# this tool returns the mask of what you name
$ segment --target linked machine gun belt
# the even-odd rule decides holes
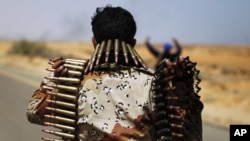
[[[56,136],[58,138],[42,137],[43,140],[50,141],[75,141],[79,140],[77,134],[78,105],[77,102],[79,91],[80,84],[83,77],[84,67],[87,61],[88,60],[65,59],[64,67],[68,69],[67,77],[44,77],[51,83],[47,83],[47,92],[45,93],[52,95],[52,99],[47,100],[50,104],[45,109],[50,111],[49,114],[43,115],[49,120],[43,123],[46,125],[54,128],[52,129],[44,129],[43,132],[51,134]]]
[[[201,112],[203,108],[203,104],[200,100],[200,96],[198,94],[200,90],[199,84],[201,80],[198,78],[199,70],[196,69],[196,63],[189,60],[189,56],[185,58],[179,57],[173,61],[166,59],[161,62],[156,68],[155,74],[155,78],[153,82],[153,98],[155,105],[155,121],[156,135],[157,141],[202,141],[202,131]]]

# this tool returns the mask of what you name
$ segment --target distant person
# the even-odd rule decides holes
[[[180,56],[181,52],[182,52],[182,48],[178,41],[176,40],[178,39],[173,38],[172,40],[174,44],[168,43],[168,42],[163,45],[163,52],[161,52],[154,47],[149,41],[149,37],[147,37],[145,43],[146,46],[153,55],[157,58],[158,58],[158,62],[163,59],[166,58],[170,59],[172,62],[176,57]]]

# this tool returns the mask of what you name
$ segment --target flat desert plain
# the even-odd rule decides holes
[[[250,124],[250,46],[234,45],[198,45],[196,44],[192,45],[183,45],[182,57],[189,56],[191,61],[197,62],[197,67],[200,71],[201,84],[200,82],[201,90],[199,94],[204,104],[203,114],[202,112],[203,121],[218,126],[228,128],[230,124]],[[47,63],[50,58],[30,57],[16,55],[14,56],[7,53],[13,43],[10,41],[0,41],[0,65],[17,68],[28,72],[45,76],[46,74],[45,68],[50,66]],[[94,49],[90,43],[68,42],[46,42],[47,47],[57,53],[56,56],[71,56],[76,59],[89,58]],[[156,60],[142,43],[136,46],[135,48],[144,60],[151,67],[155,66]],[[157,44],[158,49],[161,50],[161,45]]]

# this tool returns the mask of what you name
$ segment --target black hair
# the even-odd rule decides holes
[[[113,7],[110,5],[105,6],[107,7],[98,7],[92,19],[91,26],[92,24],[92,31],[97,42],[98,43],[99,43],[104,40],[113,39],[119,39],[125,41],[125,42],[133,44],[136,31],[136,24],[134,19],[131,13],[125,9],[120,7]]]

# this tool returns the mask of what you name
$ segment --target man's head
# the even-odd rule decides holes
[[[169,52],[172,47],[172,44],[168,43],[166,43],[163,45],[164,51],[165,52]]]
[[[130,12],[120,7],[113,7],[109,5],[109,6],[104,7],[100,7],[96,9],[96,12],[92,18],[92,22],[91,23],[92,27],[92,31],[94,35],[94,38],[97,43],[99,43],[104,40],[113,39],[117,39],[122,40],[133,45],[135,44],[135,40],[134,38],[136,31],[136,24],[133,17]]]

